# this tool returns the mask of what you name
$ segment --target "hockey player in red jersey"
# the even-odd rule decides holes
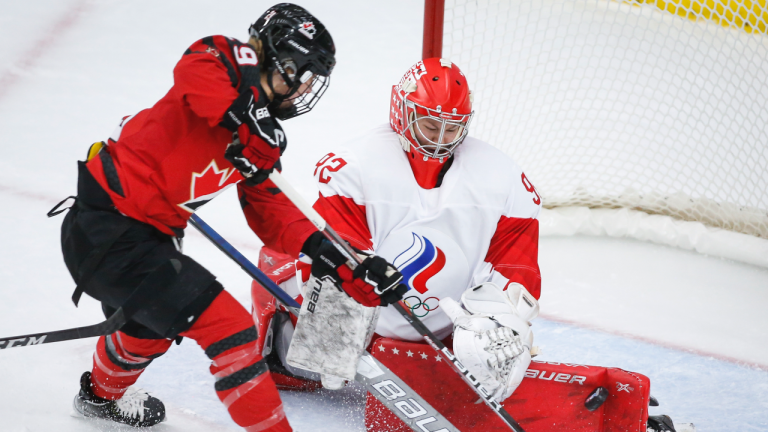
[[[533,335],[530,322],[538,315],[541,278],[538,262],[539,213],[542,199],[521,168],[504,153],[467,135],[473,115],[472,94],[464,74],[448,60],[433,58],[417,62],[392,89],[389,125],[374,130],[338,152],[327,154],[314,168],[320,195],[314,207],[341,237],[357,248],[381,255],[398,268],[410,289],[403,303],[452,349],[457,358],[529,432],[564,430],[586,432],[622,431],[673,430],[667,417],[648,418],[649,378],[619,369],[532,361]],[[370,351],[461,430],[509,430],[482,404],[476,404],[478,398],[393,308],[381,308]],[[314,361],[313,374],[296,367],[304,349],[318,357],[322,351],[303,337],[304,308],[297,324],[276,310],[259,286],[253,285],[254,316],[259,327],[271,326],[272,337],[264,342],[264,352],[280,387],[302,389],[315,388],[318,374],[328,374],[330,361]],[[260,265],[288,291],[299,297],[318,282],[298,262],[295,275],[289,258],[263,249]],[[369,395],[366,417],[367,430],[405,431],[409,429]],[[329,328],[324,340],[348,339],[349,334],[338,335]],[[321,313],[321,301],[316,301],[313,314]]]
[[[283,3],[270,8],[251,26],[248,44],[223,36],[206,37],[191,45],[174,68],[174,86],[152,107],[124,119],[108,141],[92,145],[86,162],[79,162],[78,195],[62,226],[62,247],[66,265],[78,286],[72,299],[77,303],[83,291],[101,302],[106,316],[130,301],[143,305],[121,330],[98,340],[92,370],[81,375],[81,389],[74,401],[74,408],[85,417],[99,417],[135,426],[151,426],[166,418],[162,402],[142,391],[131,388],[146,367],[182,337],[194,339],[212,361],[210,371],[216,377],[215,391],[235,422],[249,431],[291,431],[267,366],[256,347],[258,335],[250,315],[206,269],[181,252],[181,239],[191,213],[230,186],[237,184],[242,209],[250,227],[271,248],[296,258],[301,252],[315,259],[314,272],[327,276],[368,305],[386,304],[401,298],[400,274],[379,257],[371,257],[354,274],[342,265],[344,259],[266,178],[273,169],[280,169],[280,157],[288,142],[278,122],[309,112],[326,90],[335,61],[335,48],[329,32],[319,20],[299,6]],[[376,285],[381,296],[373,295]]]

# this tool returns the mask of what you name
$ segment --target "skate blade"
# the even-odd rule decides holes
[[[72,403],[71,407],[70,416],[76,418],[86,418],[83,412],[79,411],[76,406],[76,398]]]
[[[674,425],[677,432],[696,432],[695,425],[691,423],[682,423]]]
[[[72,411],[71,415],[85,422],[99,431],[106,432],[134,432],[144,430],[153,430],[167,421],[167,417],[159,423],[151,427],[136,427],[106,419],[97,417],[90,417],[80,414],[76,411]],[[159,428],[155,430],[166,430],[163,425],[162,429]]]

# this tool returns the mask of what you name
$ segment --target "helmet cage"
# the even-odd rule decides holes
[[[309,63],[298,69],[292,58],[288,57],[281,59],[274,57],[272,59],[273,68],[268,69],[276,70],[289,89],[284,93],[275,92],[273,83],[274,73],[268,73],[267,82],[274,96],[270,104],[270,109],[277,118],[284,120],[309,112],[323,95],[330,83],[330,76],[321,75],[316,72],[317,68]]]
[[[269,105],[270,112],[281,121],[309,112],[323,95],[330,83],[330,75],[335,64],[335,56],[333,50],[333,42],[329,34],[323,28],[312,41],[297,33],[294,22],[276,16],[259,31],[254,24],[249,30],[250,35],[262,41],[268,85],[274,97]],[[284,93],[275,92],[273,78],[275,70],[280,75],[289,90]],[[331,51],[324,48],[329,46]],[[305,88],[300,94],[303,85]]]
[[[406,97],[403,102],[404,118],[407,122],[402,133],[417,151],[426,157],[437,158],[445,158],[451,156],[455,150],[468,134],[468,129],[475,111],[465,114],[457,114],[455,108],[450,112],[443,112],[440,105],[433,109],[413,102]],[[440,124],[440,132],[436,142],[430,139],[421,129],[420,120],[427,118],[431,119]],[[459,128],[454,139],[446,143],[442,142],[446,131],[446,127],[454,125]],[[428,144],[422,144],[416,138],[416,130]]]

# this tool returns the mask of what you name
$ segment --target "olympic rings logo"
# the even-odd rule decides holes
[[[427,315],[431,312],[439,308],[439,299],[436,297],[429,297],[423,300],[416,296],[410,296],[402,300],[404,304],[409,308],[411,312],[419,318],[421,318]]]

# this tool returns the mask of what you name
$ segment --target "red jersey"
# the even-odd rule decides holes
[[[270,181],[254,186],[246,186],[241,175],[224,156],[228,144],[232,142],[232,132],[221,125],[223,117],[240,93],[239,89],[257,92],[262,87],[252,78],[260,76],[252,69],[245,75],[243,67],[258,67],[255,53],[249,45],[223,36],[212,36],[197,41],[187,50],[174,69],[174,85],[166,95],[152,107],[124,120],[121,127],[98,157],[92,158],[87,164],[89,171],[110,196],[117,210],[129,217],[151,225],[169,235],[180,235],[192,213],[233,184],[238,184],[240,199],[249,227],[271,248],[297,257],[307,237],[316,229]],[[262,91],[254,97],[265,98]]]

